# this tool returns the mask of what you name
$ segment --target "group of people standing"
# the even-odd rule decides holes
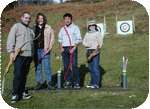
[[[21,17],[21,23],[18,23],[14,24],[9,33],[7,41],[7,52],[10,53],[10,60],[15,62],[14,63],[14,70],[13,89],[11,103],[16,103],[19,99],[23,98],[24,99],[28,99],[32,97],[32,96],[25,93],[25,87],[27,76],[29,72],[30,68],[30,64],[34,59],[35,66],[37,86],[33,89],[40,89],[42,86],[42,63],[45,74],[46,80],[47,81],[48,89],[53,90],[55,89],[55,85],[54,87],[52,81],[52,76],[50,64],[50,58],[52,47],[54,44],[55,39],[54,38],[54,32],[52,28],[52,27],[47,24],[47,20],[45,15],[41,13],[38,13],[35,22],[36,23],[31,29],[29,26],[31,19],[31,14],[28,12],[24,12]],[[100,46],[98,50],[94,55],[94,56],[88,63],[89,68],[91,76],[91,80],[89,84],[90,85],[86,85],[87,88],[99,88],[100,76],[100,70],[99,66],[100,58],[100,50],[103,44],[101,33],[98,31],[96,23],[94,20],[88,22],[88,27],[87,25],[88,30],[82,42],[82,38],[81,33],[79,27],[73,23],[72,22],[72,16],[70,13],[66,13],[63,17],[65,23],[65,27],[62,27],[59,33],[58,37],[58,41],[60,48],[64,69],[65,75],[67,72],[66,79],[66,83],[64,87],[65,88],[69,88],[73,86],[74,86],[74,88],[80,89],[79,80],[80,82],[79,71],[77,64],[78,52],[77,48],[78,44],[82,43],[87,49],[87,52],[86,57],[89,57],[97,47],[98,45]],[[14,55],[19,48],[27,41],[29,41],[22,48],[20,53],[19,54],[15,60]],[[72,61],[72,68],[73,76],[71,73],[70,68],[68,71],[70,61]],[[67,31],[69,33],[69,37],[67,33]],[[70,55],[72,55],[72,58],[70,58]],[[73,78],[74,84],[72,81]],[[69,38],[70,36],[70,40],[69,42]]]

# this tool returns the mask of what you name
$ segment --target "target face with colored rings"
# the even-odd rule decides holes
[[[130,25],[127,23],[122,23],[120,26],[120,30],[123,32],[128,32],[130,29]]]
[[[102,32],[101,31],[101,29],[98,25],[97,27],[98,31]]]
[[[98,23],[100,24],[96,24],[97,26],[98,31],[101,32],[102,37],[104,37],[104,26],[103,25],[105,24],[101,23]]]
[[[124,35],[129,34],[133,34],[133,24],[132,20],[127,20],[129,21],[117,21],[117,34],[121,34]]]

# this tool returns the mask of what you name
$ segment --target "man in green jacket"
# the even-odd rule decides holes
[[[32,41],[34,37],[34,33],[32,29],[28,26],[31,20],[31,16],[29,12],[24,12],[21,17],[21,23],[14,24],[9,33],[7,41],[7,52],[10,53],[10,59],[11,61],[16,60],[14,61],[14,72],[13,87],[12,98],[11,103],[13,103],[17,102],[20,98],[27,99],[31,98],[31,95],[26,94],[24,90],[25,89],[26,79],[29,72],[30,64],[32,62],[33,48],[33,41]],[[23,46],[21,51],[16,58],[16,59],[14,57],[14,55],[19,48],[27,41],[30,41]]]

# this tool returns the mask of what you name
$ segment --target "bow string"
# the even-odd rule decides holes
[[[64,77],[64,80],[66,80],[66,77],[70,69],[72,61],[72,54],[70,54],[70,61],[68,69]],[[65,30],[67,34],[69,40],[70,46],[70,51],[71,49],[71,40],[68,32],[62,20],[61,21],[61,22],[63,26],[63,27]]]
[[[26,41],[24,44],[20,46],[20,47],[14,55],[14,60],[12,60],[14,61],[10,60],[5,70],[4,77],[3,75],[2,88],[2,95],[4,91],[5,78],[7,73],[8,73],[11,66],[15,60],[19,53],[22,49],[23,46],[29,42],[33,41],[39,38],[41,34],[39,34],[38,37],[31,40]]]

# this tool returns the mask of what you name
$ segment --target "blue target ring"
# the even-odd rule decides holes
[[[130,29],[130,25],[127,23],[122,23],[120,26],[120,30],[123,32],[128,32]]]
[[[101,29],[98,25],[97,28],[100,33],[101,31]]]

